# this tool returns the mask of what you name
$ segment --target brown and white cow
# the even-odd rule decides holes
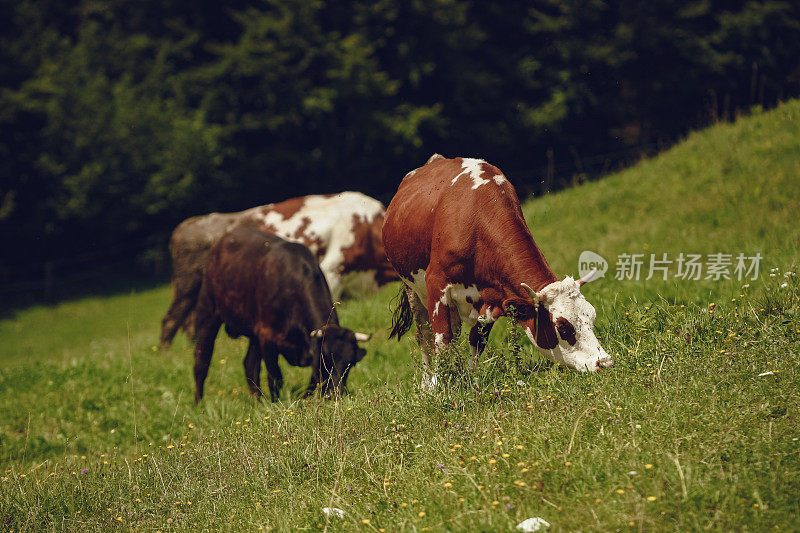
[[[173,265],[173,301],[162,321],[161,348],[169,347],[178,329],[184,326],[191,337],[194,333],[194,321],[192,317],[211,246],[227,232],[240,225],[252,225],[308,247],[317,258],[334,300],[338,299],[349,278],[357,278],[359,282],[381,286],[398,278],[385,256],[381,236],[385,208],[379,201],[358,192],[343,192],[338,194],[303,196],[234,213],[215,213],[189,218],[178,225],[171,236],[170,249]]]
[[[406,174],[386,212],[383,233],[384,245],[388,258],[406,286],[406,299],[401,299],[391,334],[398,338],[410,328],[412,315],[417,327],[417,339],[421,347],[424,364],[429,367],[432,349],[439,351],[457,335],[462,322],[469,326],[470,361],[473,366],[486,344],[493,322],[513,308],[518,322],[532,342],[550,359],[573,369],[592,372],[612,365],[612,360],[600,345],[593,331],[596,312],[579,291],[584,281],[568,277],[558,280],[534,241],[526,223],[514,188],[500,170],[480,159],[462,158],[447,159],[435,153],[425,165]],[[428,374],[423,386],[435,385],[435,374]]]

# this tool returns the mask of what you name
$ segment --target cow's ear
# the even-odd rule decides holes
[[[505,299],[502,304],[503,313],[507,316],[511,317],[519,321],[524,321],[533,318],[536,310],[536,307],[529,301],[525,299],[516,297]]]
[[[550,312],[546,308],[540,301],[537,308],[536,319],[536,344],[543,349],[554,349],[558,344],[558,337],[552,319]]]
[[[367,353],[366,349],[358,347],[356,357],[356,362],[360,361],[365,357]]]

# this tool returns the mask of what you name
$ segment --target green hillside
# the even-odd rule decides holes
[[[762,273],[773,267],[784,267],[799,260],[800,224],[794,223],[800,207],[800,102],[792,101],[769,113],[757,113],[734,124],[721,124],[693,135],[663,155],[601,180],[526,203],[524,210],[535,238],[558,274],[575,273],[579,251],[592,249],[609,260],[613,269],[618,254],[645,254],[647,262],[650,254],[668,254],[668,259],[677,259],[679,253],[709,254],[720,253],[751,256],[759,253],[763,256]],[[703,302],[710,291],[725,295],[735,292],[743,283],[732,283],[680,281],[673,279],[667,282],[625,283],[625,295],[653,298],[660,296],[672,300]],[[607,279],[595,288],[603,295],[619,292],[621,286]],[[673,265],[670,271],[674,276],[678,269]]]
[[[308,370],[284,367],[285,385],[281,404],[257,404],[248,397],[241,364],[245,343],[219,337],[202,405],[192,405],[192,347],[182,335],[168,353],[155,352],[161,318],[172,296],[168,287],[28,308],[0,321],[0,525],[9,530],[76,529],[240,529],[509,530],[527,517],[542,516],[557,530],[735,530],[796,529],[800,497],[797,418],[800,414],[800,284],[796,275],[800,242],[800,100],[699,132],[660,156],[602,180],[526,202],[524,210],[536,240],[558,275],[577,275],[580,251],[595,251],[611,263],[606,277],[582,289],[598,310],[597,335],[616,361],[613,369],[593,376],[548,368],[508,321],[499,323],[476,374],[463,373],[464,338],[441,370],[451,383],[432,396],[418,391],[418,351],[409,335],[399,343],[386,340],[395,285],[342,303],[343,325],[373,334],[366,359],[350,373],[350,395],[337,401],[295,400],[308,380]],[[699,254],[704,267],[699,280],[676,278],[678,264],[668,264],[668,280],[646,280],[651,253],[675,262],[680,254]],[[619,254],[643,254],[641,280],[614,279]],[[758,279],[738,279],[734,269],[737,255],[762,257]],[[707,279],[710,254],[730,254],[729,279]],[[343,508],[345,518],[326,517],[322,507]]]

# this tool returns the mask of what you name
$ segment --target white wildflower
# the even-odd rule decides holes
[[[524,532],[529,533],[539,531],[550,527],[549,523],[543,519],[538,517],[534,517],[526,520],[520,523],[515,528]]]
[[[333,507],[326,507],[321,509],[325,515],[340,518],[344,518],[345,512],[341,509]]]

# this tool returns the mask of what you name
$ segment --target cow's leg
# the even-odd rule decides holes
[[[209,317],[205,317],[202,322],[198,322],[198,339],[195,348],[195,356],[194,371],[196,391],[195,392],[195,402],[197,403],[203,396],[204,382],[207,376],[213,352],[216,336],[223,322],[215,315]]]
[[[335,303],[340,297],[342,292],[342,265],[332,255],[328,255],[320,261],[320,268],[324,275],[330,291],[332,299]]]
[[[277,347],[270,343],[262,343],[261,350],[267,372],[268,385],[272,402],[277,402],[280,397],[280,391],[283,385],[283,376],[278,361],[279,353]]]
[[[250,393],[260,400],[262,393],[260,386],[261,360],[261,353],[258,345],[258,341],[254,339],[250,339],[247,352],[244,361],[244,369]]]
[[[187,337],[192,340],[196,340],[197,336],[196,325],[196,313],[195,309],[191,309],[187,316],[183,322],[181,328]]]
[[[210,364],[217,335],[223,321],[216,312],[215,306],[206,286],[204,284],[200,290],[196,312],[198,337],[195,348],[195,361],[194,365],[195,385],[195,400],[196,404],[203,396],[203,388]]]
[[[314,355],[311,366],[312,370],[310,380],[305,393],[302,397],[306,398],[310,397],[315,391],[317,387],[323,380],[323,371],[326,371],[325,375],[330,375],[329,371],[321,367],[325,365],[324,358],[321,353],[321,340],[318,348],[314,349]]]
[[[446,280],[434,276],[429,273],[426,280],[427,286],[427,307],[429,319],[434,335],[434,345],[437,354],[452,342],[453,336],[451,325],[452,316]]]
[[[200,282],[184,283],[173,281],[173,290],[174,298],[167,312],[163,318],[160,339],[160,348],[164,350],[169,348],[179,328],[186,324],[187,319],[196,304],[200,287]]]
[[[469,366],[470,370],[476,368],[479,356],[483,351],[487,344],[489,335],[493,326],[493,322],[478,322],[470,329],[469,336],[470,353]]]
[[[410,287],[406,286],[405,291],[407,297],[412,311],[412,315],[415,323],[415,337],[417,342],[420,347],[422,362],[426,373],[422,383],[423,388],[430,389],[434,384],[430,366],[431,358],[434,352],[434,337],[428,317],[428,312],[426,307],[415,292]]]
[[[449,295],[446,282],[443,276],[439,277],[434,275],[429,272],[426,277],[427,291],[427,307],[428,315],[434,339],[434,352],[436,356],[439,356],[451,342],[453,338],[451,323],[453,316],[451,312],[451,305],[449,301]],[[435,371],[432,371],[428,389],[436,386],[438,380]]]

